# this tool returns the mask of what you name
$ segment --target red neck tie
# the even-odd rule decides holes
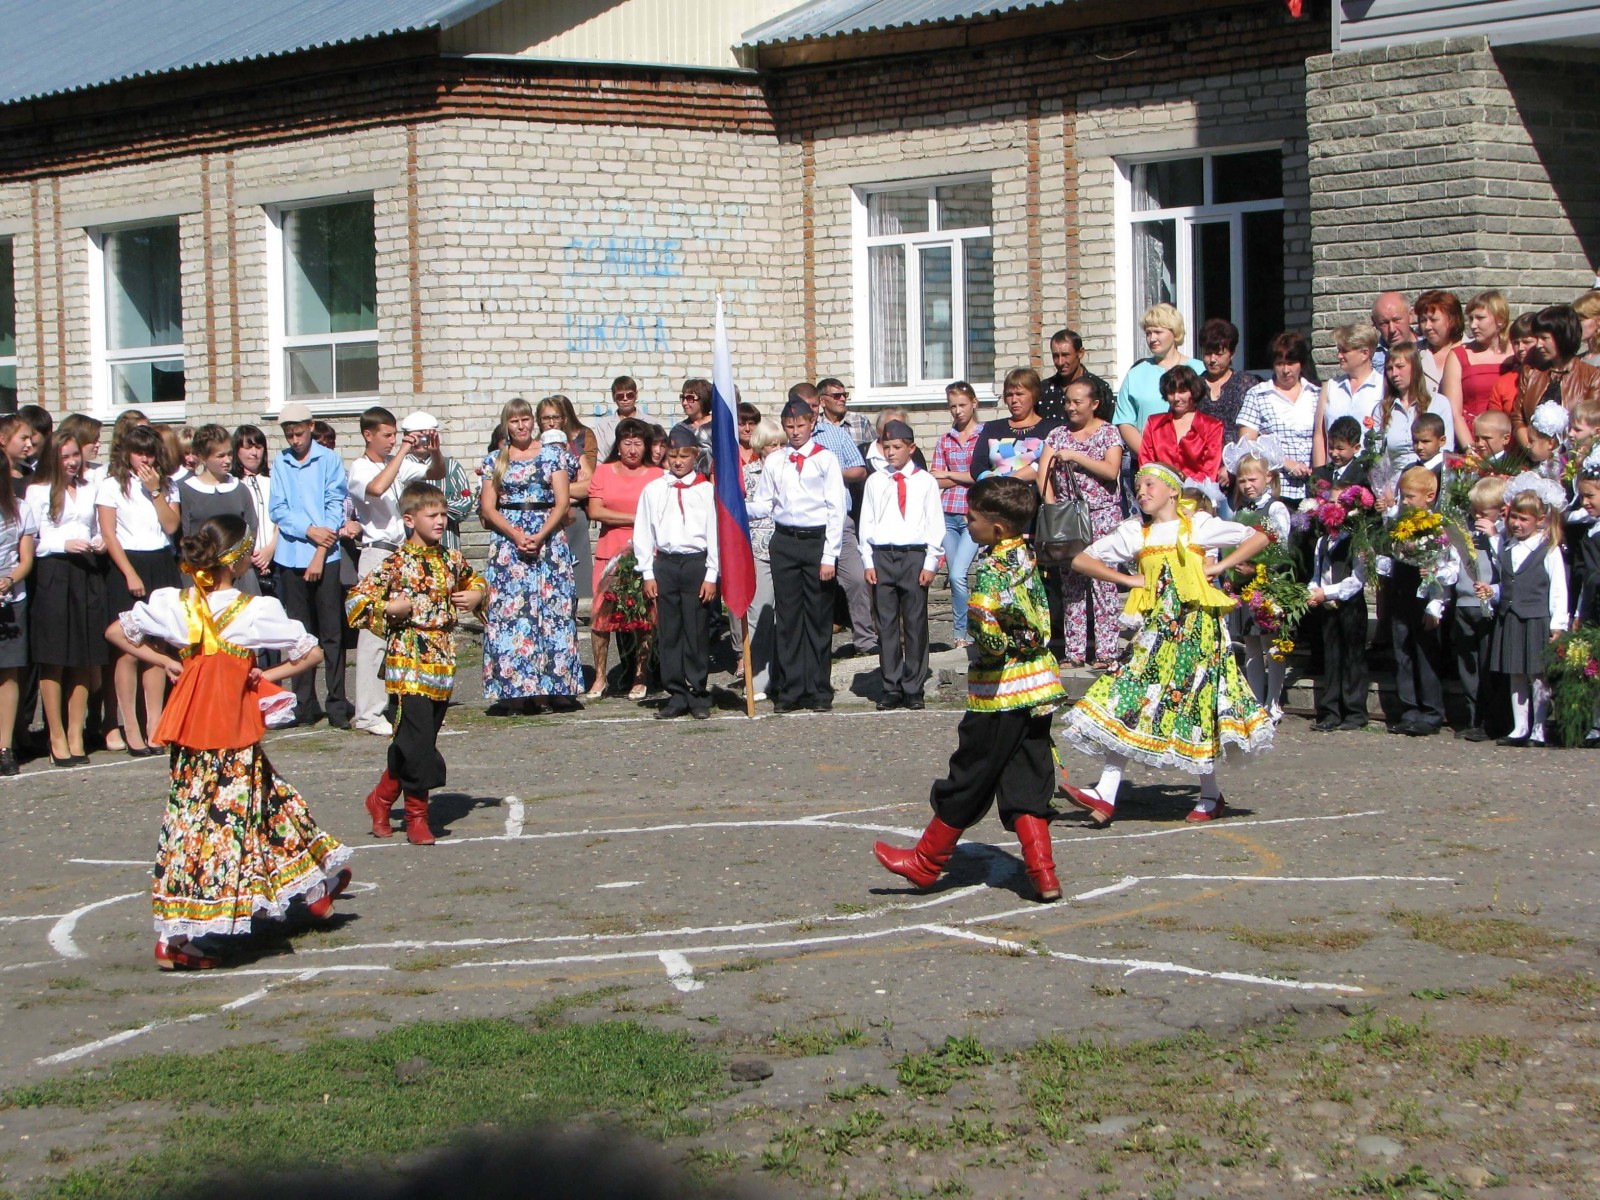
[[[789,456],[790,460],[796,467],[797,474],[801,474],[807,457],[797,452],[792,452]]]
[[[671,486],[675,491],[680,515],[685,515],[683,492],[694,486],[698,481],[698,474],[690,477],[689,482],[674,482]]]
[[[905,475],[898,471],[893,473],[896,483],[898,504],[901,515],[903,519],[906,513],[907,485]]]

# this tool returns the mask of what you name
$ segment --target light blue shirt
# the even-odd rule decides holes
[[[1160,391],[1160,380],[1167,371],[1146,357],[1134,365],[1123,379],[1118,392],[1112,420],[1113,425],[1131,425],[1142,435],[1149,417],[1170,410]],[[1204,374],[1204,363],[1194,359],[1187,359],[1184,363],[1198,374]]]
[[[867,466],[865,460],[846,429],[819,418],[815,423],[812,438],[816,443],[833,454],[838,460],[841,470]],[[845,507],[846,512],[851,511],[853,502],[847,488]]]
[[[297,460],[289,449],[282,451],[274,463],[271,475],[269,511],[271,519],[278,526],[279,536],[273,558],[274,564],[293,569],[303,569],[311,563],[316,547],[306,537],[308,527],[315,526],[337,530],[343,525],[347,490],[345,466],[337,455],[314,441],[305,458]],[[331,563],[340,560],[338,543],[328,551],[325,561]]]

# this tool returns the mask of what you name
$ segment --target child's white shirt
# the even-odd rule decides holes
[[[1565,632],[1569,626],[1569,601],[1564,558],[1559,548],[1551,546],[1546,534],[1542,530],[1528,538],[1513,541],[1510,550],[1511,571],[1518,571],[1531,555],[1543,548],[1546,552],[1544,565],[1549,582],[1550,623],[1552,632]],[[1501,593],[1501,581],[1497,580],[1492,586],[1492,601],[1498,603]],[[1499,559],[1499,546],[1495,545],[1495,559]]]

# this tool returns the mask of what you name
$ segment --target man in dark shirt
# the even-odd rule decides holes
[[[1072,383],[1082,380],[1087,381],[1093,386],[1098,405],[1097,414],[1103,419],[1109,419],[1114,401],[1113,391],[1104,379],[1087,371],[1082,364],[1082,338],[1074,330],[1063,328],[1051,337],[1050,348],[1055,374],[1044,381],[1037,412],[1043,417],[1060,421],[1066,418],[1065,404],[1066,388]]]

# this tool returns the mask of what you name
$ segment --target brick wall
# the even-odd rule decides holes
[[[1499,288],[1516,311],[1569,300],[1592,282],[1600,254],[1600,202],[1591,165],[1595,147],[1600,144],[1600,97],[1574,61],[1555,52],[1493,52],[1481,37],[1320,56],[1308,63],[1307,117],[1309,125],[1315,328],[1320,356],[1331,358],[1328,329],[1367,315],[1374,294],[1390,288],[1411,294],[1435,286],[1452,290],[1465,299],[1481,289]]]

